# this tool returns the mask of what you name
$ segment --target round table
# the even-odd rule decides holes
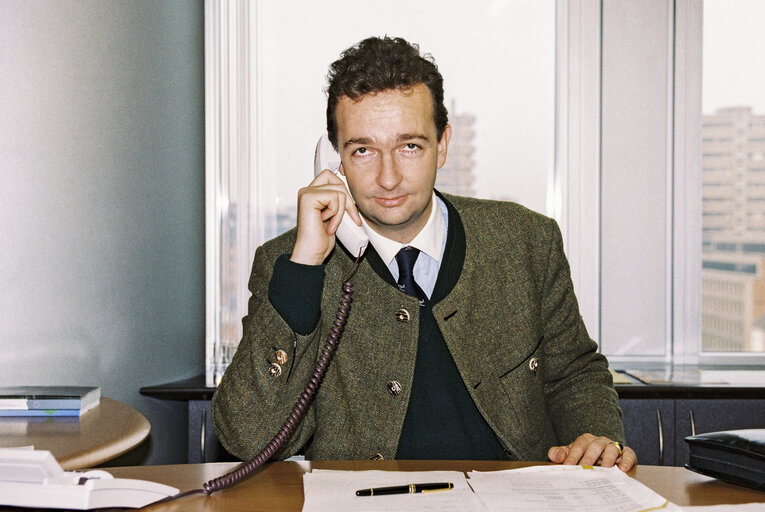
[[[150,423],[142,414],[133,408],[116,400],[102,397],[98,406],[79,417],[0,417],[0,447],[13,447],[32,446],[36,449],[50,451],[65,470],[72,470],[92,467],[112,459],[130,450],[140,444],[150,433]]]

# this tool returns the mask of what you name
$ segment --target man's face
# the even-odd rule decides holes
[[[340,98],[336,110],[338,141],[343,173],[347,178],[350,191],[362,215],[378,233],[402,243],[409,243],[426,224],[432,207],[432,194],[437,170],[445,163],[451,128],[447,126],[439,142],[436,137],[432,98],[429,89],[423,83],[405,91],[389,90],[365,95],[354,101],[347,97]]]

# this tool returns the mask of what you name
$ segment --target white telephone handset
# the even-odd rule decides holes
[[[348,251],[355,257],[361,256],[369,243],[369,239],[363,226],[357,226],[349,216],[345,214],[336,232],[337,238]],[[326,134],[319,139],[316,148],[314,166],[314,176],[316,176],[326,169],[331,170],[335,175],[341,179],[348,189],[346,178],[339,173],[341,161],[339,154],[333,148]]]

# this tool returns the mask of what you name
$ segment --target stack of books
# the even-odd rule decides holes
[[[55,386],[16,386],[12,387],[0,387],[0,417],[77,417],[81,416],[98,405],[100,401],[101,391],[99,387]]]

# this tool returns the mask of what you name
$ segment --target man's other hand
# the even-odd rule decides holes
[[[553,462],[568,465],[587,465],[607,467],[611,467],[617,464],[619,469],[625,472],[630,470],[637,462],[637,456],[631,448],[624,446],[605,437],[597,437],[588,433],[581,435],[568,446],[552,446],[548,452],[548,458]]]

